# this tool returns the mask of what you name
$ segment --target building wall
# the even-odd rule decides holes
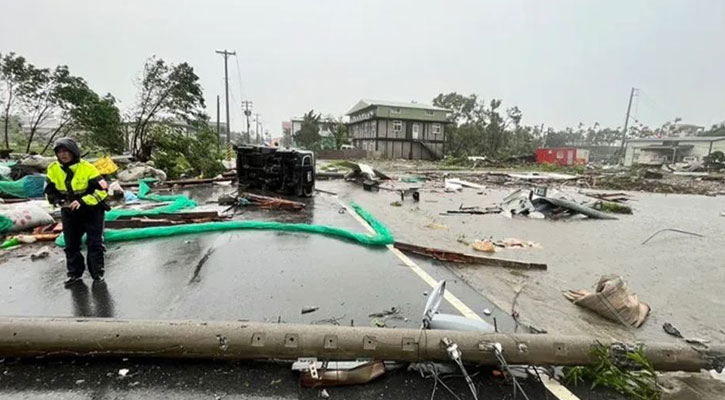
[[[397,107],[381,106],[377,106],[374,112],[376,117],[384,118],[413,120],[428,121],[438,121],[443,122],[447,121],[447,112],[445,111],[420,109],[414,108]]]
[[[712,143],[713,147],[713,151],[715,151],[715,145],[723,142],[691,142],[695,146],[691,150],[687,155],[694,156],[698,157],[698,160],[702,161],[704,157],[710,154],[710,144]]]
[[[662,151],[648,151],[642,149],[655,144],[669,143],[666,141],[658,142],[628,142],[625,151],[624,166],[630,166],[639,164],[648,165],[657,165],[663,162],[673,162],[672,158],[673,156],[672,152]],[[698,141],[678,140],[679,145],[693,145],[691,149],[678,151],[675,162],[686,156],[696,156],[701,162],[704,157],[717,150],[725,152],[725,140],[715,141],[711,142],[707,141]]]
[[[721,140],[723,141],[717,141],[712,143],[712,152],[716,151],[720,151],[724,153],[725,153],[725,140]]]
[[[384,158],[423,159],[434,159],[428,148],[440,156],[443,156],[443,142],[445,135],[445,127],[443,123],[434,122],[386,119],[377,119],[360,121],[348,125],[353,144],[357,147],[370,152],[375,152]],[[413,124],[418,124],[418,140],[426,142],[425,146],[413,140]],[[438,133],[434,134],[433,129],[434,123],[439,126]],[[400,130],[395,131],[396,121],[400,121]],[[430,141],[439,141],[439,143]]]

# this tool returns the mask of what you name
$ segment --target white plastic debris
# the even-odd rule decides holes
[[[446,179],[445,182],[445,192],[452,192],[461,191],[463,187],[462,185],[455,183],[451,182],[450,180]]]
[[[122,377],[126,377],[129,372],[129,369],[123,368],[124,369],[119,369],[118,374]]]
[[[486,188],[484,185],[482,185],[472,182],[454,178],[445,180],[449,183],[456,185],[461,185],[459,186],[482,190]]]

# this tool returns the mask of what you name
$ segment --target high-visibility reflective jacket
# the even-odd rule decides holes
[[[78,199],[82,204],[89,206],[96,206],[102,203],[107,197],[107,184],[94,165],[82,159],[81,160],[69,166],[63,166],[60,162],[56,161],[50,164],[47,171],[47,176],[45,190],[48,201],[55,204],[61,201],[71,202]]]

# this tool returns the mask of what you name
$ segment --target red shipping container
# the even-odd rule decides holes
[[[540,164],[547,163],[552,164],[556,164],[564,166],[571,165],[580,165],[588,163],[588,150],[573,148],[575,147],[563,147],[561,148],[545,148],[537,149],[535,153],[536,157],[536,162]]]

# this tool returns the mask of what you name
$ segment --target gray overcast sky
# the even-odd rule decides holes
[[[223,63],[215,49],[237,50],[242,94],[236,60],[230,57],[232,127],[237,130],[242,126],[240,98],[250,99],[273,135],[280,134],[281,121],[312,109],[341,116],[360,98],[428,102],[440,92],[477,93],[487,100],[501,97],[505,106],[518,105],[524,114],[524,123],[560,127],[598,123],[614,127],[622,125],[630,87],[643,89],[635,107],[637,119],[654,126],[679,116],[686,122],[708,125],[725,120],[725,0],[486,1],[358,1],[308,0],[304,1],[20,0],[0,0],[0,52],[16,51],[38,66],[68,65],[73,73],[84,77],[98,92],[111,92],[126,110],[136,100],[134,82],[146,58],[155,54],[171,62],[189,61],[202,80],[210,116],[215,117],[215,95],[223,95]]]

